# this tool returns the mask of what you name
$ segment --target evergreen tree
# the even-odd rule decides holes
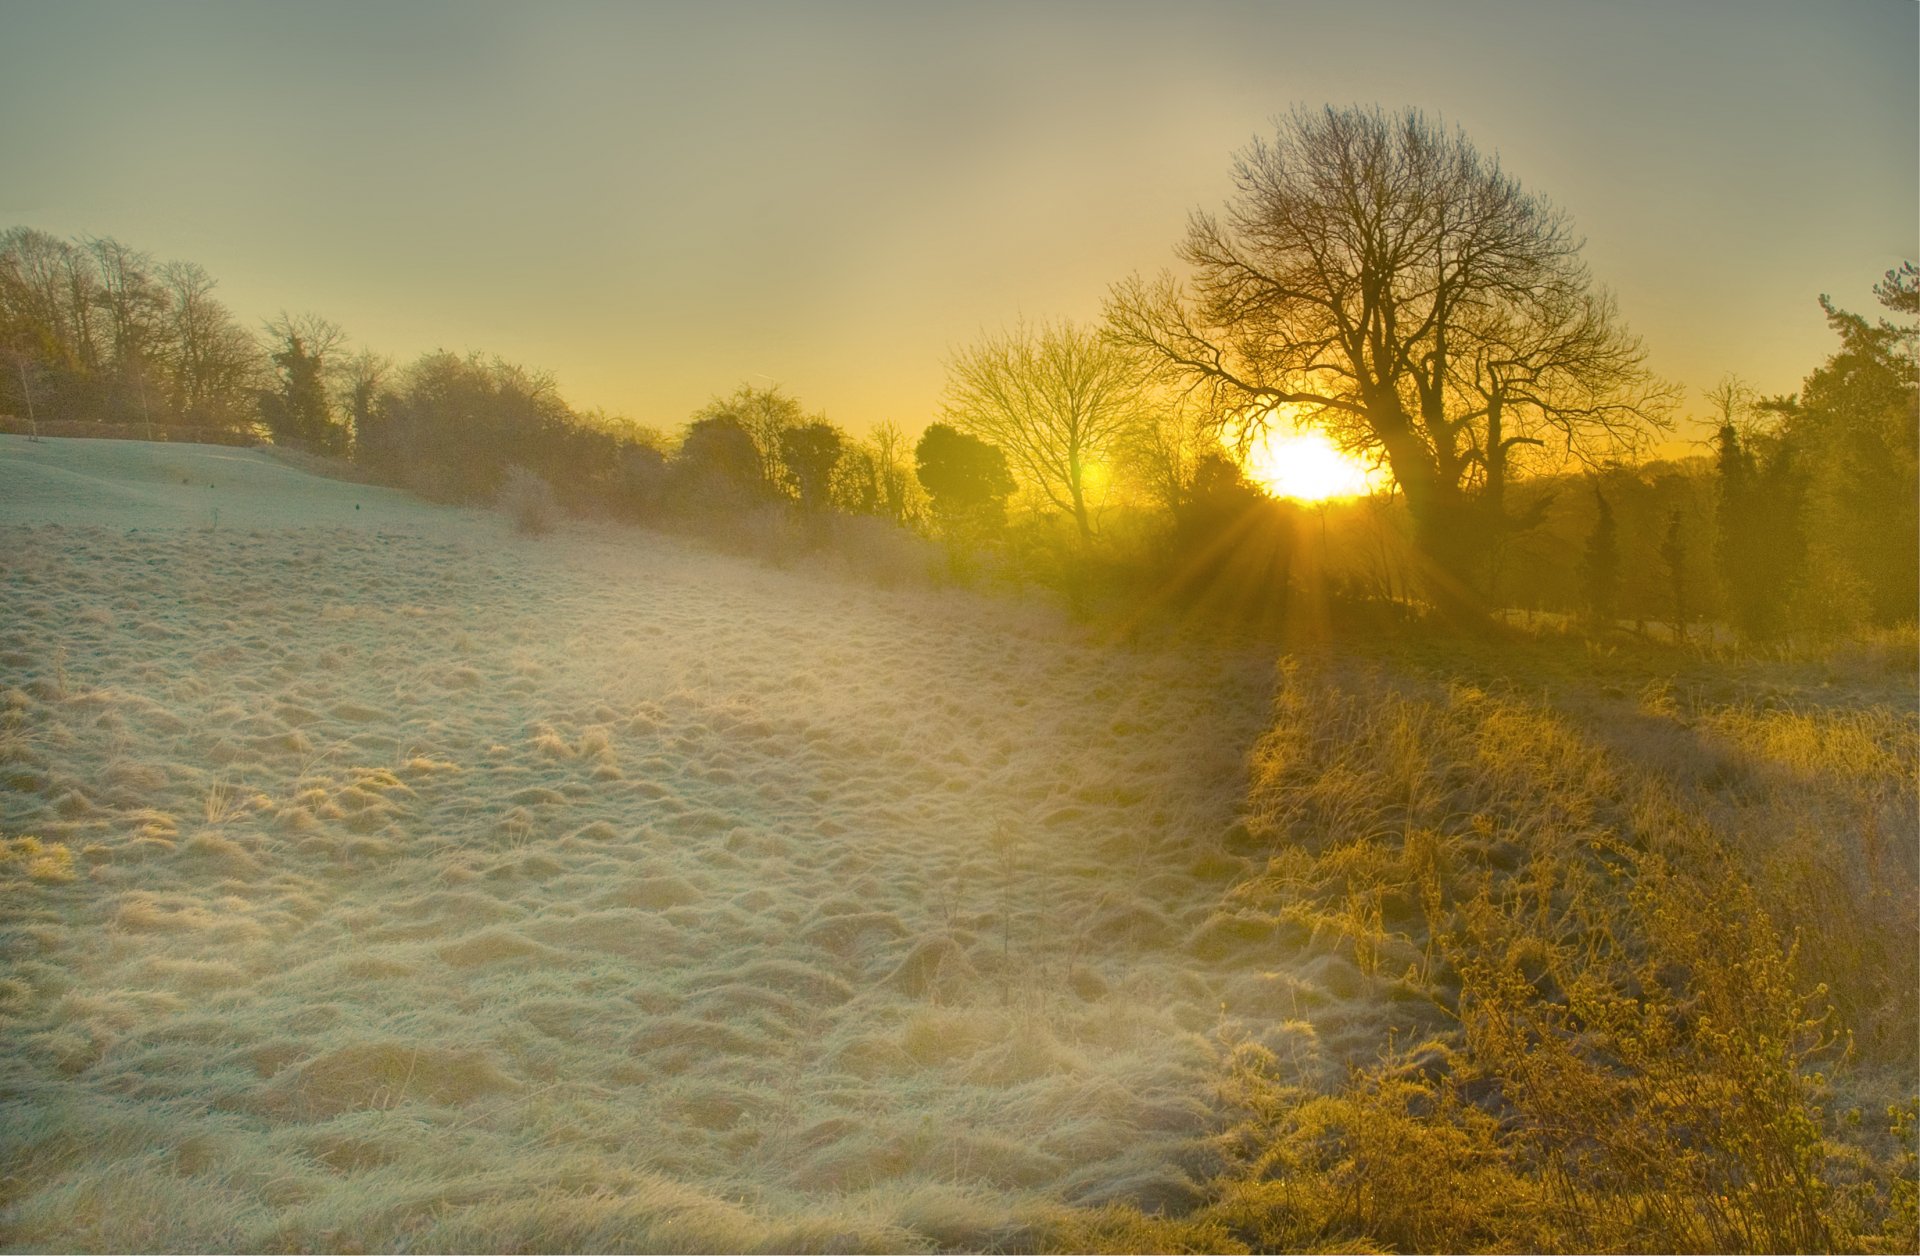
[[[815,421],[801,426],[786,428],[779,433],[778,444],[786,479],[793,488],[803,509],[816,514],[827,509],[834,471],[845,451],[845,443],[839,430],[825,421]]]
[[[1619,583],[1620,559],[1617,527],[1612,506],[1596,483],[1594,490],[1597,512],[1595,523],[1587,539],[1582,565],[1583,589],[1589,617],[1598,626],[1610,626],[1614,619]]]
[[[915,450],[917,476],[930,495],[936,515],[949,525],[964,520],[996,524],[1004,517],[1005,501],[1015,488],[1003,450],[942,422],[928,426]]]
[[[1732,422],[1726,422],[1718,431],[1716,467],[1719,485],[1719,500],[1716,521],[1715,562],[1724,587],[1729,615],[1738,631],[1750,638],[1765,635],[1777,617],[1772,607],[1780,598],[1769,577],[1768,558],[1764,547],[1765,529],[1759,517],[1761,502],[1758,471],[1754,458]]]
[[[260,394],[260,415],[276,442],[297,445],[321,454],[344,455],[347,448],[348,432],[344,424],[336,421],[327,385],[328,357],[346,338],[338,326],[313,316],[294,318],[284,315],[267,326],[276,346],[269,356],[277,375],[274,387]]]
[[[1670,512],[1666,532],[1659,552],[1667,570],[1672,600],[1672,619],[1676,640],[1687,641],[1691,610],[1688,588],[1687,564],[1688,552],[1684,530],[1684,512],[1676,508]]]

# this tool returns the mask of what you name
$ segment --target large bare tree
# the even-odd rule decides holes
[[[1414,111],[1327,107],[1283,117],[1272,140],[1257,140],[1235,159],[1236,194],[1222,216],[1196,211],[1178,255],[1193,268],[1190,280],[1134,278],[1115,287],[1108,305],[1109,334],[1197,395],[1217,421],[1258,429],[1281,414],[1317,424],[1348,451],[1383,456],[1407,501],[1430,592],[1447,609],[1472,610],[1489,549],[1505,524],[1502,489],[1518,455],[1533,452],[1594,459],[1626,453],[1663,424],[1670,393],[1644,370],[1642,346],[1620,326],[1609,298],[1594,286],[1564,215],[1480,154],[1463,134]]]
[[[1083,541],[1093,535],[1090,469],[1108,457],[1120,438],[1143,421],[1139,375],[1128,355],[1095,330],[1064,321],[1034,328],[1023,324],[985,338],[950,359],[945,416],[956,427],[1002,448],[1017,475],[1056,508],[1073,519]]]

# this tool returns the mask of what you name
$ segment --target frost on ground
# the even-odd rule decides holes
[[[1035,609],[929,590],[884,592],[819,574],[776,573],[640,531],[576,529],[543,542],[513,536],[503,519],[292,472],[256,452],[4,437],[0,453],[0,830],[0,1099],[0,1242],[31,1248],[769,1248],[975,1246],[1014,1241],[1045,1208],[1120,1199],[1177,1211],[1204,1170],[1219,1041],[1261,1035],[1307,1071],[1338,1056],[1314,1034],[1372,1036],[1365,1006],[1276,972],[1264,926],[1217,914],[1243,863],[1222,850],[1271,694],[1271,668],[1256,657],[1118,649]]]

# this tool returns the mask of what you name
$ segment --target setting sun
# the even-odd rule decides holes
[[[1245,447],[1242,457],[1246,476],[1274,496],[1309,502],[1363,496],[1385,483],[1385,472],[1374,469],[1338,449],[1322,431],[1277,422]]]

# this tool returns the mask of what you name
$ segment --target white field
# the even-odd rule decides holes
[[[0,436],[0,837],[65,845],[73,870],[16,856],[0,872],[0,1242],[16,1248],[891,1249],[1017,1245],[1049,1208],[1119,1199],[1179,1209],[1208,1160],[1220,1042],[1245,1032],[1313,1070],[1380,1031],[1350,965],[1282,975],[1264,927],[1217,914],[1241,863],[1221,847],[1242,798],[1245,752],[1271,712],[1270,659],[1115,647],[1042,610],[936,589],[884,591],[822,571],[778,572],[643,531],[573,525],[542,541],[515,536],[499,517],[291,471],[257,451]]]

